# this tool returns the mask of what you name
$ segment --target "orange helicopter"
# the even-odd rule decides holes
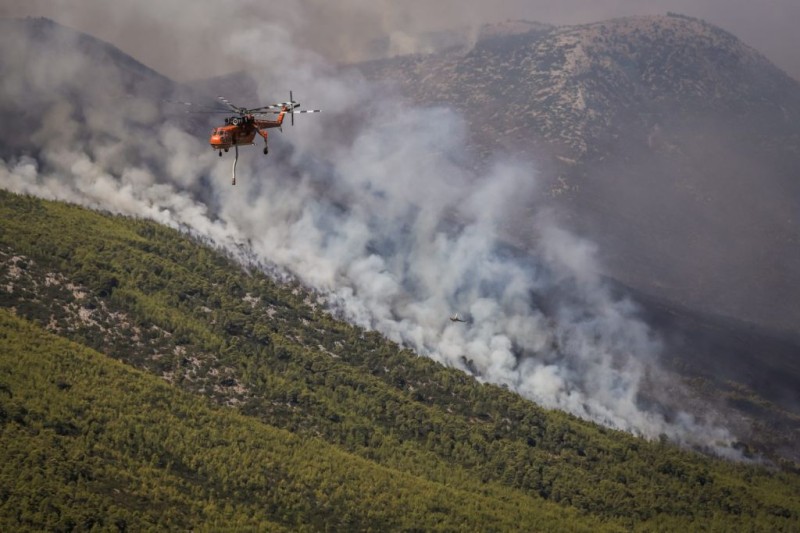
[[[300,106],[299,102],[294,101],[290,90],[290,101],[281,103],[249,109],[234,105],[224,97],[220,96],[218,98],[229,110],[209,110],[200,112],[230,113],[232,110],[236,115],[225,119],[224,125],[216,127],[212,130],[209,141],[212,148],[219,151],[220,157],[232,147],[235,151],[232,173],[232,185],[236,185],[236,177],[235,172],[238,159],[238,146],[253,145],[256,134],[260,135],[265,141],[263,153],[268,155],[268,128],[281,128],[286,113],[290,115],[292,125],[294,125],[294,114],[299,113],[319,113],[321,110],[297,110]],[[277,119],[268,119],[264,117],[269,114],[277,114]],[[185,105],[194,105],[189,102],[179,102]]]

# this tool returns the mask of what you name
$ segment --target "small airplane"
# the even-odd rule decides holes
[[[235,151],[232,174],[232,185],[236,184],[235,170],[238,159],[238,146],[253,145],[256,134],[260,135],[265,141],[263,153],[268,155],[268,129],[275,128],[282,129],[282,125],[285,115],[289,114],[291,118],[291,124],[294,125],[294,115],[301,113],[318,113],[322,110],[297,110],[300,106],[299,102],[294,101],[290,90],[290,97],[289,101],[271,105],[253,108],[244,108],[235,105],[220,95],[218,99],[228,109],[202,109],[196,112],[213,113],[229,113],[233,111],[235,115],[224,119],[224,125],[213,128],[208,142],[214,150],[218,150],[220,157],[232,147]],[[187,106],[195,106],[190,102],[177,102]],[[267,119],[266,115],[276,115],[276,119]]]
[[[464,323],[467,321],[460,317],[459,313],[457,313],[450,317],[449,316],[449,320],[453,322],[460,322]]]

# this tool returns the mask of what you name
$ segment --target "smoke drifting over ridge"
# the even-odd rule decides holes
[[[539,403],[651,438],[663,433],[679,442],[710,447],[724,454],[732,438],[728,431],[669,402],[659,389],[680,389],[658,366],[659,344],[630,301],[613,296],[595,272],[593,245],[559,228],[545,211],[531,217],[530,229],[539,244],[531,256],[521,256],[497,240],[506,213],[536,194],[535,164],[499,154],[496,160],[477,167],[467,153],[465,120],[448,109],[407,108],[351,72],[337,72],[318,56],[293,45],[290,32],[270,26],[244,29],[228,45],[260,66],[262,101],[274,101],[276,84],[284,75],[279,58],[292,59],[291,85],[326,111],[318,117],[300,119],[297,130],[272,136],[273,154],[266,160],[255,150],[242,150],[237,188],[229,186],[231,158],[220,159],[205,143],[205,130],[193,136],[163,119],[154,100],[131,91],[131,83],[116,66],[95,61],[76,51],[77,40],[68,34],[38,35],[36,43],[14,31],[0,32],[4,77],[0,85],[3,116],[22,103],[44,110],[45,120],[32,138],[41,149],[35,157],[11,155],[0,164],[0,185],[12,191],[73,202],[189,229],[234,252],[245,242],[257,257],[290,273],[318,291],[335,313],[442,362],[474,373],[482,380],[502,384]],[[665,400],[660,407],[642,407],[641,393],[647,382],[652,398]],[[457,310],[469,319],[467,324],[451,323],[447,317]]]
[[[424,52],[425,46],[419,36],[426,32],[466,28],[477,29],[480,25],[512,19],[524,19],[553,24],[584,24],[617,17],[662,14],[671,11],[705,19],[732,32],[762,52],[797,79],[800,75],[800,59],[796,53],[800,40],[796,31],[796,21],[800,19],[800,4],[794,0],[770,0],[769,5],[741,0],[541,0],[500,0],[490,3],[474,0],[398,1],[384,0],[297,0],[290,3],[265,0],[232,0],[222,4],[208,0],[189,2],[178,0],[148,0],[107,2],[102,0],[5,0],[0,7],[0,17],[44,16],[111,42],[145,63],[176,79],[195,79],[237,70],[247,64],[219,42],[241,27],[266,26],[285,29],[294,35],[304,47],[315,50],[334,62],[351,62],[368,58],[376,39],[389,38],[394,53]]]

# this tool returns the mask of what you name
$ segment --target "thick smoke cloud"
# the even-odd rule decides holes
[[[0,89],[3,98],[16,103],[35,93],[47,119],[34,137],[41,149],[35,157],[11,155],[0,164],[0,187],[149,219],[191,231],[236,253],[244,243],[255,256],[315,288],[333,312],[443,363],[475,374],[481,380],[502,384],[541,404],[654,439],[664,433],[676,441],[731,453],[729,432],[698,413],[689,413],[657,391],[681,389],[657,364],[661,344],[637,315],[635,303],[612,294],[597,275],[594,245],[561,229],[545,210],[531,215],[528,229],[537,245],[532,254],[522,254],[498,240],[507,211],[536,195],[536,163],[502,154],[482,165],[472,160],[466,148],[466,124],[462,117],[445,108],[408,108],[351,72],[337,72],[319,56],[294,45],[290,32],[269,25],[246,28],[228,44],[241,54],[250,52],[261,76],[259,89],[265,102],[284,70],[275,68],[276,57],[294,60],[291,81],[324,106],[324,115],[299,118],[296,129],[272,136],[273,152],[266,160],[255,150],[242,150],[237,187],[230,187],[230,158],[218,158],[205,143],[205,130],[194,136],[162,118],[157,105],[144,96],[114,98],[129,91],[113,68],[68,52],[70,42],[59,42],[58,70],[44,63],[6,70]],[[14,57],[33,45],[6,31],[0,38],[0,49]],[[459,311],[469,322],[453,324],[448,316]],[[643,407],[644,384],[655,385]],[[81,81],[87,75],[98,82],[87,89]]]

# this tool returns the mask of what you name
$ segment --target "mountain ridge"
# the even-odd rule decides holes
[[[617,18],[600,22],[571,26],[556,26],[505,36],[501,33],[493,36],[491,46],[479,40],[466,52],[410,55],[372,61],[361,66],[370,77],[399,83],[411,98],[426,103],[444,102],[468,113],[473,109],[489,109],[491,114],[482,116],[483,125],[499,137],[506,137],[522,127],[538,131],[551,143],[566,146],[570,157],[585,157],[592,147],[609,134],[606,130],[615,125],[606,119],[602,108],[626,108],[643,99],[658,101],[668,97],[660,92],[669,84],[675,89],[670,99],[679,101],[687,97],[703,106],[714,100],[719,105],[730,105],[740,98],[762,93],[765,87],[743,87],[737,83],[721,84],[713,76],[730,77],[730,68],[765,70],[798,88],[800,84],[730,33],[698,19],[673,14]],[[451,94],[436,91],[435,81],[422,72],[441,78],[456,76],[441,86],[492,87],[497,90],[490,93],[504,106],[509,106],[508,115],[524,119],[508,129],[491,124],[495,118],[508,120],[499,107],[487,106],[487,94],[480,91],[458,93],[462,100],[454,100]],[[611,87],[595,87],[598,65],[605,70],[603,82]],[[679,67],[680,62],[689,59],[693,75],[686,78],[686,66]],[[421,69],[418,76],[407,76],[415,68]],[[436,63],[435,67],[424,67],[425,60]],[[705,51],[696,52],[692,47],[704,47]],[[608,99],[612,91],[619,100]],[[643,48],[642,43],[650,44],[652,49]],[[601,100],[586,101],[594,95]],[[719,94],[720,87],[727,91]]]
[[[479,43],[467,52],[408,56],[367,63],[360,68],[368,78],[395,86],[399,92],[417,104],[453,106],[469,119],[471,144],[484,158],[495,152],[528,154],[538,163],[539,177],[566,225],[596,242],[606,275],[652,296],[764,326],[796,332],[800,314],[794,302],[800,299],[800,223],[796,218],[800,188],[795,169],[800,168],[800,84],[730,33],[700,20],[675,15],[624,18],[513,37],[484,47]],[[521,230],[508,236],[522,247],[530,246],[530,238]],[[508,227],[525,228],[525,220],[513,219]]]

